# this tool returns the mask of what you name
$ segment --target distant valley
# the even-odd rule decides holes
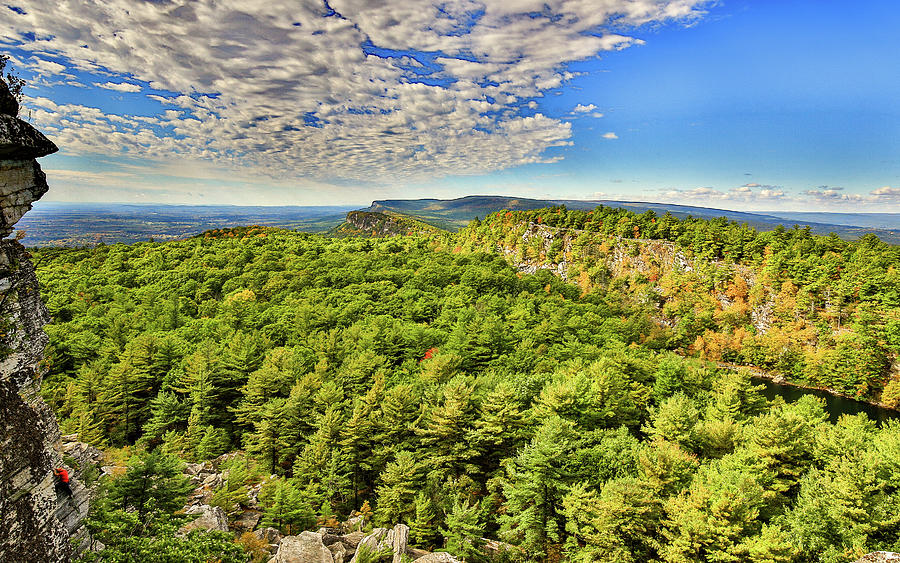
[[[38,202],[30,213],[16,225],[27,234],[23,242],[28,247],[59,246],[92,246],[98,244],[130,243],[151,240],[163,241],[183,239],[208,230],[251,225],[272,226],[307,232],[324,232],[338,225],[355,206],[235,206],[217,205],[213,206],[142,204],[111,204]]]
[[[669,212],[679,218],[690,216],[707,219],[722,217],[749,225],[759,230],[770,230],[778,226],[808,225],[814,234],[827,234],[833,232],[848,241],[872,232],[887,243],[900,244],[900,213],[757,212],[740,212],[721,209],[671,204],[601,200],[545,200],[499,196],[468,196],[449,200],[433,199],[377,200],[362,210],[356,206],[214,206],[147,204],[109,204],[40,202],[17,226],[26,233],[25,244],[31,247],[56,246],[92,246],[98,244],[130,243],[149,240],[174,240],[186,238],[208,230],[249,225],[262,225],[309,232],[338,234],[347,232],[347,212],[358,210],[401,216],[445,230],[457,231],[476,217],[482,218],[501,209],[528,210],[563,204],[571,209],[590,209],[600,205],[625,208],[638,213],[651,210],[660,215]]]

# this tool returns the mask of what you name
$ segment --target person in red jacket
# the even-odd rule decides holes
[[[70,487],[68,471],[64,468],[60,467],[55,469],[54,470],[54,474],[57,478],[56,489],[65,493],[72,497],[72,491]]]

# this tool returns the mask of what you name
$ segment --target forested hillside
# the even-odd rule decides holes
[[[235,515],[249,486],[262,483],[263,523],[294,533],[360,512],[374,524],[408,523],[416,546],[443,549],[469,561],[484,561],[484,538],[509,542],[501,561],[847,561],[874,549],[900,550],[900,424],[879,427],[861,415],[830,424],[821,404],[809,396],[796,403],[766,402],[745,371],[716,370],[714,364],[678,353],[745,361],[751,349],[780,370],[799,362],[802,378],[820,373],[867,397],[885,382],[897,332],[897,250],[868,239],[851,244],[794,230],[763,234],[732,225],[602,210],[589,214],[556,209],[495,215],[459,234],[340,240],[261,227],[225,230],[178,242],[41,250],[35,255],[46,302],[54,319],[43,395],[60,416],[62,429],[130,461],[128,472],[112,480],[92,524],[112,553],[170,543],[174,528],[162,525],[184,495],[175,479],[161,502],[128,510],[128,480],[171,471],[176,458],[199,462],[233,450],[244,451],[214,501]],[[653,265],[645,244],[616,237],[670,241],[673,267],[611,269],[601,258],[622,248],[628,260]],[[771,326],[789,340],[781,349],[747,327],[753,307],[772,300]],[[496,251],[499,244],[516,262],[560,263],[572,284],[542,268],[533,274],[521,273]],[[562,237],[526,236],[530,223],[583,230]],[[707,344],[741,330],[747,333],[732,357]],[[817,345],[790,339],[811,326]],[[730,291],[733,296],[725,307],[715,295]],[[742,291],[743,271],[756,277]]]
[[[893,407],[900,403],[900,373],[893,365],[900,350],[900,246],[887,245],[871,235],[854,242],[811,234],[808,229],[778,229],[764,233],[724,219],[710,221],[633,213],[605,206],[589,212],[560,208],[505,212],[471,225],[461,234],[463,248],[504,252],[515,264],[554,268],[580,286],[585,294],[597,290],[616,294],[666,328],[665,347],[708,359],[756,366],[774,371],[797,383],[831,389],[857,398],[878,399]]]

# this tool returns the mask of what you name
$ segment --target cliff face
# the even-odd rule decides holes
[[[332,230],[331,235],[340,237],[355,236],[386,237],[408,235],[426,235],[435,234],[441,232],[438,228],[406,216],[393,215],[372,211],[352,211],[347,214],[345,223]]]
[[[72,496],[57,491],[53,468],[64,466],[59,452],[60,432],[54,415],[38,394],[41,377],[40,365],[47,339],[42,327],[50,320],[41,298],[30,255],[16,240],[1,240],[0,245],[0,531],[0,561],[66,561],[72,554],[70,539],[84,534],[82,522],[87,512],[87,490],[75,479],[71,480]],[[58,150],[54,144],[27,123],[11,115],[0,115],[0,239],[12,233],[14,224],[48,190],[45,177],[35,159]],[[0,104],[0,110],[10,105]]]

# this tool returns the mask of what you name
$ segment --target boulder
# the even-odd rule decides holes
[[[389,548],[393,553],[392,563],[400,563],[402,558],[406,552],[409,532],[409,527],[403,524],[397,524],[390,530],[383,528],[377,528],[370,534],[362,539],[357,547],[351,563],[356,563],[361,550],[366,550],[371,553],[383,550]]]
[[[436,552],[424,556],[414,560],[414,563],[462,563],[460,560],[448,553],[444,552]]]
[[[262,540],[270,544],[279,545],[282,539],[282,535],[277,529],[269,527],[265,527],[254,531],[255,535]]]
[[[262,513],[255,510],[245,510],[234,520],[233,525],[236,530],[251,531],[255,529],[261,519]]]
[[[191,507],[186,514],[199,514],[198,518],[181,527],[179,531],[183,533],[187,533],[191,531],[200,529],[226,532],[229,530],[226,515],[224,511],[221,507],[213,507],[209,505],[199,505],[201,506]]]
[[[341,536],[340,541],[346,546],[355,550],[361,542],[366,536],[363,532],[355,531],[348,534]]]
[[[46,180],[46,176],[35,159],[18,159],[13,156],[6,156],[0,155],[0,238],[5,237],[12,233],[14,224],[28,211],[32,208],[32,203],[40,198],[49,188]],[[15,119],[0,115],[0,152],[10,155],[14,153],[14,147],[3,134],[2,125],[3,119]]]
[[[327,547],[341,540],[341,536],[335,533],[334,529],[322,527],[317,532],[323,537],[323,542]]]
[[[332,554],[333,559],[333,563],[344,563],[347,558],[348,554],[346,547],[339,541],[337,541],[327,546],[327,547]]]
[[[346,531],[360,531],[364,523],[364,516],[355,516],[350,518],[342,524],[342,528]]]
[[[287,536],[282,539],[276,555],[269,563],[333,563],[334,559],[331,552],[322,542],[321,536],[315,532],[305,531],[297,536]]]
[[[868,553],[854,563],[900,563],[900,553],[879,551],[879,552]]]
[[[350,563],[357,563],[360,551],[365,550],[370,553],[373,553],[379,550],[382,545],[382,541],[387,535],[389,531],[385,528],[375,528],[371,533],[363,538],[356,547],[356,551]]]
[[[0,114],[0,160],[28,160],[48,155],[58,151],[58,147],[44,135],[28,123],[10,115]]]
[[[392,547],[394,555],[393,556],[392,563],[401,563],[402,557],[406,552],[409,533],[409,527],[403,524],[397,524],[389,533],[386,542]]]
[[[198,475],[203,468],[203,464],[197,463],[187,463],[184,468],[184,473],[193,476]]]

